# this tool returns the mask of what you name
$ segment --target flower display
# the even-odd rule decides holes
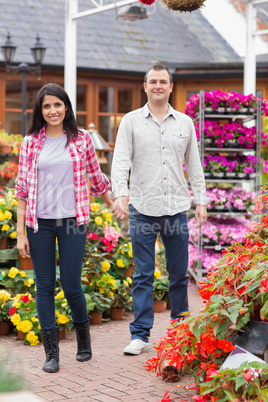
[[[64,295],[64,293],[62,289],[57,288],[55,298],[55,313],[57,326],[58,326],[60,330],[65,326],[67,330],[67,331],[71,331],[73,327],[72,317],[70,308],[69,307],[68,303]]]
[[[259,161],[264,172],[268,172],[268,161],[265,161],[261,158],[257,159],[255,156],[251,155],[238,154],[234,155],[223,155],[215,153],[204,157],[204,172],[212,175],[216,173],[224,173],[224,174],[233,172],[237,174],[241,173],[244,174],[254,174],[256,171],[256,165]]]
[[[12,305],[11,294],[4,289],[1,289],[0,292],[0,322],[8,321],[10,317],[9,316],[9,311]]]
[[[230,187],[226,188],[216,187],[211,188],[207,188],[207,197],[211,198],[207,208],[209,210],[213,210],[220,206],[224,206],[224,210],[235,211],[246,211],[252,209],[254,200],[256,199],[256,192],[246,191],[240,187]]]
[[[221,125],[216,121],[205,120],[204,125],[204,140],[207,147],[212,146],[221,148],[230,146],[235,147],[239,147],[251,149],[254,148],[257,141],[257,137],[256,126],[250,127],[245,127],[239,123],[226,123]],[[261,136],[262,140],[261,144],[264,146],[266,145],[268,136],[264,131],[261,131]],[[196,125],[196,130],[197,140],[200,141],[200,128],[199,121]]]
[[[204,98],[205,108],[211,108],[211,111],[218,112],[219,108],[224,108],[223,113],[228,113],[229,108],[231,113],[238,113],[240,108],[246,108],[246,111],[243,111],[244,114],[251,114],[256,115],[257,109],[257,98],[253,94],[247,95],[240,94],[234,91],[228,92],[223,92],[219,90],[217,91],[210,91],[204,93]],[[184,112],[193,118],[195,118],[198,116],[199,110],[200,97],[199,93],[198,93],[191,96]],[[265,98],[261,98],[261,109],[264,115],[268,117],[268,103]]]
[[[249,367],[245,365],[228,372],[219,369],[229,353],[234,349],[233,338],[244,330],[252,315],[259,311],[261,321],[268,322],[268,268],[267,264],[268,252],[268,216],[266,211],[268,204],[268,186],[264,186],[259,196],[255,202],[254,212],[260,214],[260,221],[253,223],[251,229],[245,236],[243,243],[234,242],[228,250],[224,250],[222,257],[216,266],[207,275],[205,280],[199,282],[199,292],[203,300],[204,309],[197,315],[186,314],[184,320],[173,320],[167,330],[167,335],[160,339],[156,347],[157,357],[147,361],[146,366],[148,370],[156,371],[160,361],[166,359],[170,365],[174,365],[182,375],[187,372],[193,373],[200,394],[194,397],[194,401],[208,401],[251,400],[252,391]],[[267,395],[268,389],[266,371],[264,376],[259,378],[255,392],[254,400],[264,400],[255,398]],[[235,378],[240,378],[239,385],[234,385]],[[252,370],[258,367],[251,363]],[[230,387],[227,385],[230,380]],[[246,394],[249,399],[245,399]]]
[[[12,187],[14,185],[16,174],[17,176],[18,171],[18,167],[19,167],[18,163],[17,163],[13,161],[5,161],[4,163],[0,165],[0,184]],[[11,179],[15,179],[13,180],[11,182]]]
[[[23,137],[21,134],[8,134],[4,129],[0,130],[0,151],[2,155],[11,154],[9,155],[14,155],[18,156],[19,154],[20,147]],[[7,146],[9,149],[4,148]]]

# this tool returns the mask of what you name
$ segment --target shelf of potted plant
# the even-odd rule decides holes
[[[261,112],[268,116],[268,103],[264,98],[242,95],[234,92],[226,93],[219,91],[206,92],[202,91],[191,98],[185,112],[196,120],[196,131],[200,149],[201,161],[203,162],[205,178],[208,185],[215,185],[224,191],[221,187],[238,185],[243,186],[247,183],[257,189],[259,188],[260,174],[261,170],[268,171],[268,161],[262,160],[260,156],[260,146],[267,143],[267,134],[260,130]],[[210,256],[214,259],[214,252],[220,251],[225,244],[221,238],[217,239],[215,245],[207,244],[207,238],[204,234],[205,226],[210,224],[209,220],[206,225],[199,230],[198,234],[193,235],[197,241],[198,250],[197,254],[192,247],[192,252],[198,260],[198,266],[192,269],[191,265],[189,271],[197,282],[206,275],[205,271],[213,267],[207,263],[204,270],[203,260],[208,260]],[[233,204],[234,200],[229,201],[227,195],[216,202],[215,196],[208,208],[208,213],[216,219],[215,230],[219,230],[217,220],[222,216],[236,217],[244,215],[248,218],[252,214],[248,206],[242,210],[241,205],[235,207]],[[257,122],[254,127],[245,126],[244,123],[253,119]],[[231,244],[236,239],[232,238],[225,245]],[[196,265],[193,258],[192,262]]]

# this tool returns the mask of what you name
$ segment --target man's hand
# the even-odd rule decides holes
[[[196,228],[198,228],[202,226],[207,220],[207,211],[206,206],[202,205],[197,205],[195,213],[195,218]]]
[[[111,209],[112,212],[116,219],[121,220],[123,220],[127,218],[128,216],[128,197],[118,197]]]

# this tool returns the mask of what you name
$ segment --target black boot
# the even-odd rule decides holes
[[[92,356],[91,346],[91,342],[89,330],[90,323],[88,320],[86,323],[82,324],[73,324],[75,325],[77,340],[77,352],[76,359],[81,362],[90,360]]]
[[[46,355],[46,360],[42,370],[46,371],[44,372],[55,373],[59,371],[59,329],[60,328],[56,327],[50,330],[41,330],[41,334],[44,347]]]

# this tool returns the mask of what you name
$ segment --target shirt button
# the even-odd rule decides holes
[[[165,149],[165,147],[162,147],[162,149]]]
[[[165,162],[163,162],[163,165],[165,165]]]
[[[163,179],[166,180],[166,177]]]

